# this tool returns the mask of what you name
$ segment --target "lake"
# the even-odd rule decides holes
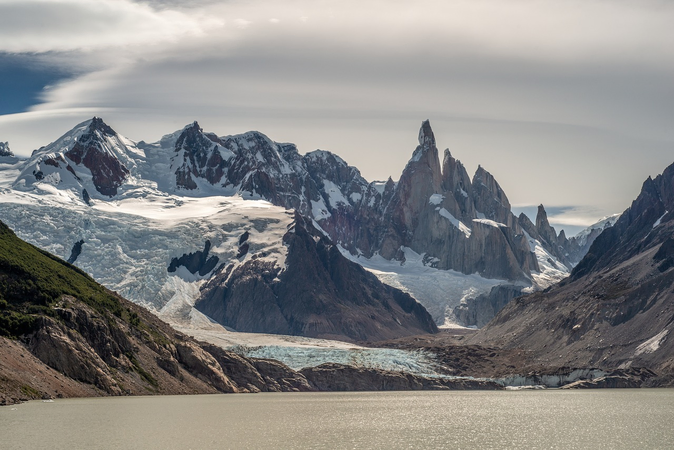
[[[65,399],[47,403],[38,401],[0,408],[0,449],[225,449],[230,448],[291,449],[432,448],[465,449],[623,449],[673,448],[674,439],[674,389],[629,390],[535,391],[477,391],[338,393],[284,393],[184,396]]]

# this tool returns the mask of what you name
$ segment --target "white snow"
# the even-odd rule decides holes
[[[312,215],[315,220],[318,221],[329,218],[331,215],[322,199],[321,198],[318,202],[310,200],[312,208]]]
[[[635,357],[642,354],[648,354],[657,351],[660,347],[661,344],[665,339],[670,331],[666,329],[659,333],[638,346],[635,351],[634,356]]]
[[[348,197],[351,199],[352,203],[356,203],[360,201],[362,199],[362,195],[359,193],[354,192]]]
[[[440,194],[432,194],[429,199],[429,203],[435,205],[440,205],[445,198],[446,197]]]
[[[424,255],[420,255],[406,247],[402,247],[405,257],[405,262],[389,261],[377,254],[369,259],[362,256],[355,256],[340,247],[342,254],[346,257],[359,264],[377,276],[382,282],[407,292],[424,306],[429,312],[437,324],[448,327],[455,327],[456,323],[453,314],[453,309],[468,298],[473,298],[480,294],[489,292],[492,287],[506,282],[504,280],[486,279],[477,274],[468,275],[452,270],[442,270],[424,265]]]
[[[585,245],[587,241],[588,236],[592,233],[593,230],[598,229],[603,230],[614,225],[620,217],[621,213],[608,216],[604,217],[594,224],[583,230],[574,236],[573,238],[577,240],[577,241],[581,247]]]
[[[668,211],[665,211],[665,212],[662,216],[657,219],[655,223],[654,223],[652,228],[655,228],[660,225],[662,220],[668,213]]]
[[[507,228],[507,225],[506,225],[502,223],[487,219],[483,218],[479,218],[477,219],[473,219],[473,222],[479,223],[493,227],[497,227],[495,228],[502,227]]]
[[[323,180],[323,187],[324,191],[328,194],[328,202],[333,208],[337,208],[340,204],[345,205],[350,205],[349,201],[344,196],[339,186],[328,180]]]
[[[524,232],[531,250],[536,256],[540,270],[540,272],[532,271],[533,286],[524,290],[523,292],[532,292],[535,290],[544,289],[551,285],[556,283],[567,277],[571,270],[567,267],[545,249],[541,243],[537,240],[532,238],[525,230]]]
[[[444,208],[439,208],[439,214],[443,217],[449,220],[451,224],[462,232],[463,232],[466,238],[469,238],[472,232],[470,228],[457,219],[448,211]]]

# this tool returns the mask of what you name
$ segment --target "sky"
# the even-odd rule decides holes
[[[319,148],[334,152],[359,169],[367,180],[397,179],[417,144],[418,129],[423,120],[430,119],[440,151],[447,147],[472,173],[480,164],[495,176],[517,211],[531,212],[538,203],[546,205],[552,225],[570,235],[604,216],[623,211],[637,195],[645,178],[661,173],[674,159],[674,2],[650,0],[310,0],[194,1],[164,0],[0,0],[0,141],[8,141],[13,152],[24,157],[92,116],[100,116],[119,133],[135,140],[155,141],[197,119],[204,129],[224,136],[257,129],[278,142],[294,142],[302,154]]]

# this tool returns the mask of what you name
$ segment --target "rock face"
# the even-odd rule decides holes
[[[454,309],[454,313],[458,322],[465,325],[480,328],[487,324],[502,309],[514,298],[522,295],[523,286],[509,285],[506,284],[493,287],[489,293],[479,295]]]
[[[92,177],[92,181],[97,191],[104,195],[112,197],[117,194],[117,190],[129,174],[129,170],[120,162],[115,155],[108,151],[102,138],[116,138],[116,133],[99,118],[94,117],[91,122],[86,133],[83,133],[70,149],[64,153],[64,156],[77,165],[81,165],[90,170]],[[47,159],[44,163],[55,162],[59,167],[59,161],[55,159]],[[67,163],[61,160],[60,162]]]
[[[297,213],[293,225],[283,238],[288,250],[284,269],[273,262],[253,257],[246,263],[235,268],[231,265],[223,268],[203,287],[201,296],[194,307],[222,324],[240,331],[275,333],[356,341],[388,339],[397,336],[437,332],[437,328],[426,310],[407,294],[383,284],[373,275],[344,257],[333,243]]]
[[[570,278],[546,291],[518,298],[503,309],[493,321],[473,338],[477,342],[499,342],[510,348],[518,347],[532,351],[542,364],[564,364],[577,367],[590,365],[606,368],[647,367],[666,377],[674,371],[674,341],[669,336],[674,318],[673,300],[674,274],[672,234],[674,226],[674,164],[656,178],[646,180],[638,197],[620,217],[615,225],[607,229],[596,238],[588,253],[574,269]]]

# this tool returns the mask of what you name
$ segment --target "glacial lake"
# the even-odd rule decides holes
[[[56,400],[52,402],[36,401],[0,408],[0,449],[238,449],[242,448],[265,449],[414,449],[665,449],[674,447],[674,389],[629,390],[541,391],[507,391],[395,392],[373,393],[291,393],[109,398]]]

